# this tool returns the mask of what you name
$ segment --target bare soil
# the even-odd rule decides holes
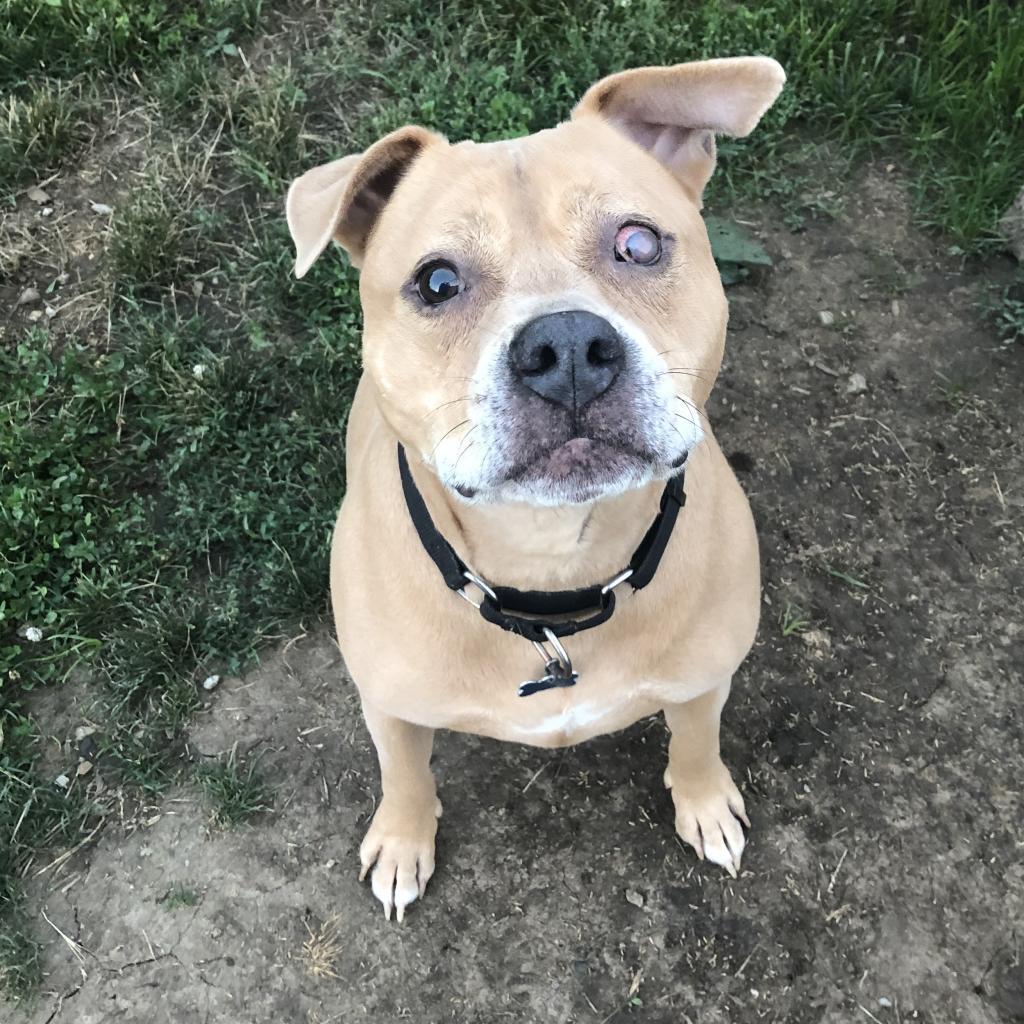
[[[48,974],[31,1022],[440,1022],[731,1024],[862,1021],[983,1024],[1024,1021],[1021,655],[1024,350],[1001,350],[975,307],[998,268],[965,269],[936,242],[912,230],[902,187],[881,167],[871,169],[847,196],[841,214],[793,234],[772,211],[750,211],[777,263],[765,278],[733,288],[729,355],[709,413],[752,501],[761,536],[766,590],[759,642],[739,675],[724,721],[724,754],[746,796],[754,827],[739,880],[700,862],[674,837],[670,797],[661,784],[667,736],[660,718],[565,751],[543,751],[454,734],[439,736],[435,763],[444,802],[436,875],[402,926],[386,922],[357,870],[357,848],[374,806],[378,775],[355,691],[325,630],[275,652],[251,676],[222,682],[192,730],[189,747],[197,758],[236,749],[255,757],[276,791],[274,810],[231,832],[216,829],[200,795],[184,790],[114,826],[32,882]],[[79,710],[66,703],[50,731],[66,743]]]

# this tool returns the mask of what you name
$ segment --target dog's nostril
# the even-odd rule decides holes
[[[616,361],[620,355],[618,346],[608,340],[596,337],[588,346],[586,355],[588,363],[594,366],[602,366]]]
[[[558,361],[557,355],[552,345],[545,344],[536,347],[520,365],[521,372],[531,375],[538,375],[543,374],[554,368]]]

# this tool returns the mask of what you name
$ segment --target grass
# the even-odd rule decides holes
[[[567,3],[515,0],[492,6],[454,0],[430,12],[408,0],[355,0],[334,15],[315,6],[221,0],[199,5],[167,0],[1,0],[0,202],[5,210],[2,264],[13,296],[32,281],[62,313],[46,326],[17,310],[0,327],[0,797],[0,982],[15,996],[33,990],[39,957],[20,893],[22,874],[43,849],[74,844],[126,789],[155,793],[184,772],[198,773],[220,821],[234,821],[269,802],[263,783],[249,764],[187,765],[181,742],[207,674],[240,671],[293,620],[325,609],[328,532],[343,488],[345,416],[359,368],[357,276],[334,256],[321,261],[300,285],[293,280],[280,200],[289,178],[317,161],[365,146],[390,128],[415,120],[460,139],[525,133],[562,119],[586,84],[621,66],[751,52],[771,53],[787,66],[791,86],[751,140],[725,143],[708,202],[718,211],[759,196],[783,202],[793,224],[834,211],[838,175],[876,152],[897,160],[912,189],[917,217],[966,253],[985,254],[997,244],[997,219],[1021,184],[1018,155],[1024,148],[1024,9],[1005,3],[954,3],[943,0],[772,0],[756,5],[648,0]],[[39,769],[40,728],[30,715],[33,689],[84,679],[96,701],[105,798],[85,786],[60,794]],[[13,213],[26,209],[25,188],[59,172],[52,193],[92,160],[106,170],[112,217],[69,239],[35,217],[16,237]],[[995,315],[1006,339],[1020,334],[1020,296],[1007,292]],[[806,169],[809,156],[830,163],[829,195]],[[74,269],[83,282],[58,283],[62,272]],[[93,137],[102,138],[102,158],[89,156]]]
[[[157,902],[161,904],[165,910],[171,911],[183,908],[189,908],[197,906],[202,900],[202,893],[198,890],[181,883],[174,883]]]
[[[256,814],[270,809],[273,802],[272,790],[258,772],[256,759],[241,760],[233,749],[226,757],[200,765],[197,778],[211,806],[212,820],[217,826],[226,828],[236,826]]]
[[[794,604],[787,601],[779,620],[780,624],[781,634],[784,638],[805,632],[811,624],[811,620],[801,608]]]

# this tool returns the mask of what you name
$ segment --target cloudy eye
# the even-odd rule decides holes
[[[620,228],[615,236],[614,251],[616,260],[646,266],[657,263],[660,258],[662,250],[660,236],[651,228],[637,223],[627,223]]]
[[[445,302],[457,295],[462,289],[462,282],[455,267],[446,261],[434,260],[424,265],[416,274],[416,286],[421,299],[429,305],[436,305]]]

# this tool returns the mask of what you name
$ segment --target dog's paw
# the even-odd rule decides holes
[[[733,878],[737,877],[745,844],[745,836],[740,820],[749,828],[750,824],[745,812],[744,801],[725,766],[719,762],[716,769],[698,779],[673,779],[668,768],[665,773],[665,785],[671,789],[676,813],[676,829],[680,837],[694,848],[700,858],[705,858],[725,868]]]
[[[398,923],[403,920],[406,907],[424,894],[427,883],[434,871],[434,854],[437,819],[441,814],[441,803],[411,812],[393,805],[385,800],[379,806],[359,851],[361,866],[359,880],[363,880],[372,867],[371,884],[373,893],[383,906],[385,917],[389,921],[394,909]]]

